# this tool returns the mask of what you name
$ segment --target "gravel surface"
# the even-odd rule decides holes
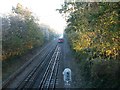
[[[82,83],[81,80],[82,76],[81,78],[79,64],[76,62],[79,61],[75,59],[73,55],[71,50],[70,49],[69,45],[66,39],[65,38],[64,43],[60,43],[60,44],[62,51],[62,55],[63,53],[62,58],[61,62],[62,60],[61,65],[62,71],[66,68],[70,68],[72,72],[72,80],[70,88],[81,88]],[[62,74],[62,78],[63,80],[63,76]]]

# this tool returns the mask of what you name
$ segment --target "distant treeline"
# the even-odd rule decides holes
[[[12,11],[11,13],[7,15],[3,15],[2,18],[2,60],[8,59],[10,57],[23,54],[24,53],[30,49],[34,48],[35,47],[43,45],[46,42],[52,40],[52,38],[56,36],[55,32],[50,27],[46,25],[39,24],[39,19],[37,17],[33,16],[33,14],[28,8],[24,8],[21,4],[18,3],[16,7],[12,7]]]
[[[82,2],[66,2],[62,5],[62,9],[59,9],[59,11],[65,18],[68,24],[66,29],[65,32],[67,36],[71,47],[75,53],[76,58],[78,58],[80,62],[80,69],[85,81],[87,82],[85,86],[80,86],[83,87],[120,87],[120,2],[94,2],[88,3]]]

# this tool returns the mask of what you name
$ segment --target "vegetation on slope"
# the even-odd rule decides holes
[[[17,6],[12,8],[12,12],[11,13],[7,15],[3,15],[2,20],[2,60],[5,60],[10,58],[11,57],[20,55],[35,47],[41,46],[42,45],[47,41],[52,40],[52,39],[55,35],[55,33],[49,26],[40,24],[38,23],[39,21],[37,17],[33,16],[33,13],[27,8],[25,8],[20,4],[18,2]]]
[[[75,53],[76,58],[78,58],[80,62],[80,66],[81,72],[87,82],[86,86],[87,88],[87,85],[91,87],[119,87],[120,85],[120,38],[120,24],[119,26],[120,20],[120,14],[119,16],[120,10],[120,3],[118,2],[94,2],[90,3],[80,2],[65,2],[63,6],[62,4],[62,9],[59,9],[59,11],[65,18],[68,24],[66,29],[65,32],[69,40],[70,45],[73,50]]]

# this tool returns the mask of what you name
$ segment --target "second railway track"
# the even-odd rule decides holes
[[[54,49],[53,49],[48,53],[47,53],[45,57],[43,57],[41,62],[37,64],[35,68],[33,68],[33,70],[27,75],[26,76],[22,82],[21,80],[21,83],[16,87],[17,89],[26,88],[33,88],[34,84],[41,74],[42,77],[42,72],[44,72],[45,65],[46,67],[49,62],[49,59],[53,58],[51,56],[53,55],[54,51]]]
[[[55,89],[56,84],[57,80],[57,75],[59,66],[60,54],[60,48],[61,47],[57,46],[55,51],[54,54],[53,54],[51,59],[47,67],[46,68],[45,73],[44,71],[43,77],[42,77],[38,87],[40,89],[49,89],[50,88]]]
[[[56,54],[53,54],[57,51],[55,50],[58,50],[58,46],[57,43],[53,45],[51,44],[47,45],[44,49],[45,50],[41,50],[41,52],[36,55],[28,62],[15,73],[11,76],[13,77],[9,77],[11,78],[9,79],[4,83],[2,88],[15,88],[19,89],[24,88],[33,88],[34,84],[35,82],[36,84],[35,79],[37,82],[37,77],[38,79],[40,75],[41,77],[43,73],[44,75],[45,68],[47,65],[48,63],[49,65],[49,60],[50,60],[54,57],[50,57]],[[34,62],[37,64],[33,65],[33,68],[29,69],[31,70],[25,68],[31,67],[30,66],[30,64],[34,63]],[[23,78],[21,75],[22,79],[21,80],[20,75],[22,72],[26,72],[24,73],[23,74]],[[39,60],[35,62],[35,61],[34,60],[34,59],[38,59]],[[29,70],[29,71],[28,73],[27,70]],[[58,56],[57,57],[58,59]],[[56,63],[55,64],[56,66]]]

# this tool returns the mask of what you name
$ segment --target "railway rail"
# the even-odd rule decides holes
[[[52,53],[53,55],[54,50],[53,49],[45,56],[47,57],[43,58],[43,59],[39,64],[38,62],[38,66],[37,64],[35,68],[33,68],[33,69],[27,76],[26,74],[26,79],[25,77],[23,81],[21,81],[21,82],[17,87],[17,89],[26,88],[33,88],[33,86],[36,80],[39,76],[39,75],[43,74],[41,72],[43,71],[43,67],[44,69],[45,67],[49,62],[48,58],[51,58]]]
[[[43,87],[47,88],[52,87],[50,88],[55,88],[56,81],[57,79],[56,77],[58,72],[59,64],[60,47],[59,47],[56,42],[56,44],[52,45],[53,44],[49,44],[43,49],[38,53],[30,60],[26,63],[17,71],[5,82],[3,84],[2,88],[12,88],[10,87],[15,88],[19,89],[24,88],[32,88],[36,85],[37,85],[36,82],[37,81],[38,81],[37,83],[39,83],[38,86],[38,88],[45,88]],[[22,79],[18,82],[17,83],[14,87],[14,84],[12,86],[12,82],[13,83],[15,83],[16,78],[19,78],[21,74],[22,73],[27,71],[25,70],[30,70],[24,75],[23,79]],[[38,59],[35,64],[36,65],[33,65],[31,70],[27,69],[25,69],[30,67],[32,63],[34,63],[36,59]],[[46,85],[47,81],[48,83],[46,87]],[[42,76],[43,74],[43,78]]]
[[[55,89],[56,84],[57,80],[57,75],[59,66],[60,54],[60,48],[58,45],[48,65],[45,71],[41,81],[40,82],[39,87],[37,88],[44,89],[49,89],[50,88]]]

